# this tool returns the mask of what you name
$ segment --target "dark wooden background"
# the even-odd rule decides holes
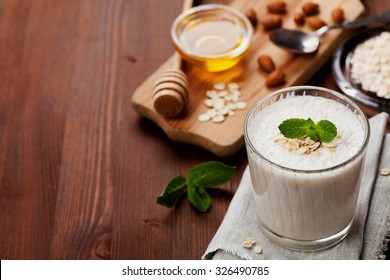
[[[156,204],[156,199],[169,179],[176,174],[185,174],[190,167],[201,162],[219,159],[210,153],[197,147],[170,141],[156,125],[138,116],[131,106],[131,96],[136,87],[174,52],[169,37],[170,25],[181,9],[181,0],[0,0],[0,259],[199,259],[221,222],[247,163],[244,149],[224,162],[238,167],[238,175],[221,189],[212,191],[212,208],[208,214],[200,214],[183,199],[175,209],[167,209]],[[308,83],[336,89],[329,63]],[[370,16],[390,8],[389,0],[364,1]],[[201,1],[226,3],[230,1]]]

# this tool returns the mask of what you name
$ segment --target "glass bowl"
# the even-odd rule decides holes
[[[252,25],[244,14],[237,10],[226,5],[212,4],[202,5],[189,9],[178,16],[173,23],[171,30],[171,36],[175,47],[181,57],[192,64],[210,72],[222,71],[231,68],[239,62],[246,52],[251,42],[253,31]]]
[[[374,93],[364,90],[361,85],[355,82],[354,81],[351,76],[351,62],[350,64],[351,57],[356,47],[361,43],[368,39],[378,35],[384,31],[390,31],[390,25],[371,28],[366,28],[355,33],[343,41],[336,53],[334,55],[332,65],[332,73],[335,80],[340,89],[347,95],[367,105],[382,111],[390,112],[390,100],[379,97]]]

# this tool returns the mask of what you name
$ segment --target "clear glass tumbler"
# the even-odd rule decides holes
[[[298,86],[279,90],[266,96],[257,102],[248,112],[244,125],[244,134],[254,195],[257,216],[263,232],[270,240],[282,246],[293,250],[304,251],[317,251],[333,246],[342,240],[349,232],[354,219],[360,184],[361,173],[370,133],[369,123],[364,113],[352,100],[337,92],[324,88],[308,86]],[[317,98],[331,99],[344,106],[353,113],[361,124],[364,137],[362,144],[357,153],[335,166],[314,170],[286,167],[274,162],[272,158],[266,157],[256,147],[254,139],[255,130],[254,126],[255,122],[261,122],[263,118],[256,118],[256,115],[269,106],[275,111],[272,106],[282,100],[293,98],[298,96],[313,96]],[[300,110],[305,111],[304,106]]]

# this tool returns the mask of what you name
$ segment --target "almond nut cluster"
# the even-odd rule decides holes
[[[294,14],[293,18],[296,25],[301,26],[306,23],[312,30],[316,30],[326,25],[326,23],[318,16],[320,12],[320,7],[318,3],[310,2],[305,2],[300,8],[300,10]],[[266,9],[268,13],[260,22],[266,31],[282,27],[282,17],[288,13],[288,8],[286,2],[282,0],[274,0],[266,3]],[[267,87],[275,87],[284,84],[286,76],[284,72],[280,69],[276,69],[275,64],[271,57],[265,54],[263,54],[258,57],[257,61],[260,69],[268,74],[265,82]],[[341,23],[344,19],[344,11],[339,7],[337,7],[332,10],[331,16],[334,23]],[[256,10],[250,9],[245,13],[248,18],[254,27],[256,27],[258,20]]]
[[[269,73],[266,79],[266,84],[268,87],[272,87],[280,85],[284,83],[285,81],[285,74],[282,70],[278,69],[276,69],[275,64],[271,57],[267,55],[260,55],[257,60],[260,69],[267,73]]]
[[[302,12],[297,12],[294,16],[294,20],[297,25],[302,26],[306,22],[309,27],[313,30],[317,30],[323,26],[327,25],[325,21],[321,19],[318,15],[320,12],[320,8],[319,4],[312,2],[307,2],[301,6]],[[333,23],[341,23],[344,19],[344,11],[340,7],[336,7],[331,11],[331,16]]]
[[[301,11],[296,12],[293,17],[294,21],[298,26],[302,26],[306,22],[311,29],[316,30],[326,25],[325,21],[322,20],[318,15],[320,12],[320,7],[318,3],[310,2],[305,2],[301,7]],[[282,23],[282,16],[287,14],[287,5],[285,1],[279,0],[274,0],[267,3],[266,7],[268,15],[263,18],[261,22],[265,30],[269,30],[281,27]],[[340,7],[336,7],[331,11],[331,16],[333,23],[341,23],[344,19],[344,11]],[[252,8],[246,12],[246,15],[254,27],[256,26],[258,21],[256,13]]]
[[[320,7],[318,3],[311,2],[307,2],[302,5],[301,10],[295,13],[293,18],[295,22],[298,26],[302,26],[306,23],[311,29],[316,30],[326,25],[325,21],[322,20],[318,15],[320,12]],[[266,6],[267,10],[269,14],[261,20],[261,22],[265,30],[269,30],[281,27],[283,21],[282,16],[287,13],[287,5],[285,1],[277,0],[269,2]],[[331,16],[333,23],[341,23],[344,19],[344,11],[339,7],[332,9]],[[253,12],[251,16],[253,17]],[[257,17],[256,22],[257,24]]]
[[[270,15],[266,16],[261,22],[265,30],[269,30],[281,27],[282,23],[282,19],[281,15],[286,14],[287,12],[287,7],[286,2],[278,0],[274,0],[276,1],[269,2],[266,6],[267,10]]]
[[[328,149],[331,152],[335,152],[337,147],[337,143],[340,139],[340,135],[337,135],[335,140],[330,143],[324,143],[318,140],[314,141],[308,137],[305,137],[297,139],[291,139],[287,138],[281,134],[280,134],[275,137],[274,142],[281,147],[289,152],[294,152],[297,154],[306,154],[319,155],[319,149],[324,148]]]

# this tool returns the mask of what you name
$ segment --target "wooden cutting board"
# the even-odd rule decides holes
[[[320,48],[317,53],[308,55],[300,55],[292,54],[276,46],[269,40],[267,33],[259,23],[255,30],[251,47],[243,61],[232,69],[217,73],[208,73],[186,64],[185,69],[189,79],[189,98],[185,114],[177,118],[165,118],[161,116],[154,110],[152,100],[152,88],[160,72],[173,64],[173,56],[168,60],[135,90],[132,99],[133,106],[138,113],[158,124],[170,139],[200,146],[221,157],[228,157],[234,154],[244,146],[243,125],[246,114],[253,104],[267,94],[282,87],[266,88],[265,84],[266,74],[258,69],[257,58],[260,54],[269,54],[275,62],[277,68],[282,69],[286,74],[286,83],[281,87],[305,84],[328,59],[332,56],[339,44],[349,31],[341,30],[331,30],[322,37]],[[212,89],[214,84],[219,82],[235,82],[239,84],[242,92],[241,100],[247,103],[247,109],[236,111],[235,116],[228,116],[223,123],[199,122],[196,118],[207,110],[204,104],[206,90]],[[344,11],[346,20],[352,20],[361,16],[364,12],[364,7],[359,0],[327,0],[326,2],[317,0],[320,6],[320,12],[319,17],[329,24],[331,23],[331,12],[334,7],[341,7]],[[244,12],[251,8],[255,10],[260,20],[268,14],[266,7],[268,0],[251,0],[243,1],[236,0],[229,5]],[[288,13],[283,16],[283,28],[298,29],[293,20],[295,12],[300,11],[302,4],[308,1],[290,0],[287,7]],[[299,28],[305,31],[310,31],[306,25]]]

